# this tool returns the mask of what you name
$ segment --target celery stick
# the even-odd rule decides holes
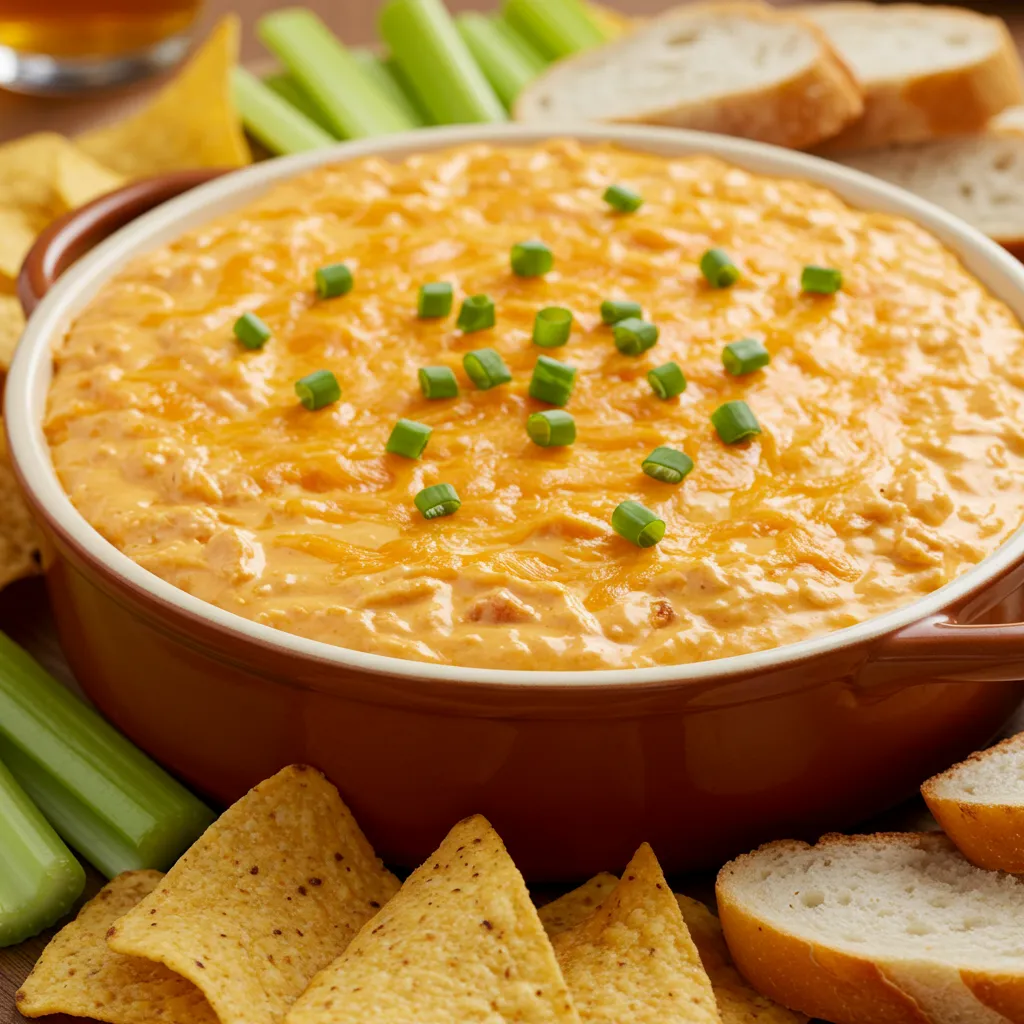
[[[500,101],[465,45],[441,0],[386,0],[380,15],[380,31],[390,50],[393,58],[434,121],[440,124],[504,121],[508,117]]]
[[[284,72],[280,72],[263,78],[263,84],[321,128],[336,138],[334,131],[323,113],[311,98],[304,91],[292,76]]]
[[[248,132],[274,154],[288,154],[321,148],[332,144],[335,139],[266,86],[256,77],[240,66],[232,68],[232,85],[235,104]]]
[[[133,868],[167,869],[213,820],[212,812],[136,748],[101,717],[45,672],[28,654],[0,632],[0,758],[60,836],[108,877]]]
[[[505,39],[507,43],[518,51],[523,59],[529,64],[537,75],[551,63],[527,38],[509,24],[508,20],[502,14],[491,16],[495,29],[499,31]]]
[[[470,12],[456,17],[456,26],[465,43],[498,96],[506,107],[510,107],[519,93],[537,75],[537,70],[507,39],[491,18],[478,13]]]
[[[85,874],[81,866],[6,768],[0,762],[0,947],[16,944],[36,934],[66,914],[85,888]]]
[[[380,87],[362,71],[352,55],[314,12],[299,7],[277,11],[265,16],[256,25],[261,39],[286,67],[302,88],[322,110],[334,132],[340,136],[350,138],[369,137],[408,130],[416,126]]]
[[[380,88],[387,93],[394,103],[402,109],[404,114],[418,127],[426,126],[430,123],[426,112],[418,106],[410,91],[408,91],[392,61],[382,59],[370,50],[364,49],[356,49],[351,51],[364,74],[373,79]]]
[[[556,60],[582,50],[601,44],[607,40],[606,34],[596,23],[586,5],[579,0],[505,0],[503,13],[509,24],[529,40],[549,59]]]

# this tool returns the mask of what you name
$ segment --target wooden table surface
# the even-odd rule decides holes
[[[0,141],[43,129],[71,133],[108,119],[149,92],[156,82],[99,98],[43,99],[18,96],[0,91]],[[28,580],[0,592],[0,629],[28,648],[55,676],[75,685],[57,644],[41,580]],[[302,0],[303,5],[318,10],[348,44],[373,43],[378,0]],[[14,1007],[13,995],[48,938],[48,934],[13,949],[0,950],[0,1024],[20,1024],[25,1020]],[[289,0],[208,0],[202,18],[201,30],[226,11],[238,12],[244,18],[243,59],[250,63],[265,62],[267,56],[253,34],[253,23],[262,13],[285,5]],[[985,2],[974,5],[987,13],[998,13],[1007,19],[1019,43],[1024,49],[1024,2]],[[877,824],[881,827],[917,828],[929,827],[923,805],[914,804],[897,810]],[[651,14],[670,6],[669,0],[603,0],[607,4],[636,15]],[[450,10],[488,9],[490,0],[445,0]],[[1024,709],[1010,727],[1013,732],[1024,730]],[[94,892],[102,882],[94,872],[90,874],[89,892]],[[49,1018],[51,1024],[72,1023],[72,1018]],[[773,0],[782,7],[798,0]]]

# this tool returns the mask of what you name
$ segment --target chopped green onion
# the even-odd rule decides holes
[[[423,488],[414,498],[415,506],[427,520],[454,514],[461,506],[461,501],[453,486],[446,483],[441,483]]]
[[[364,73],[352,55],[316,14],[303,8],[288,8],[264,15],[257,24],[258,36],[278,58],[323,113],[335,134],[348,139],[396,133],[417,127],[375,82]]]
[[[627,300],[606,300],[601,303],[600,309],[602,320],[606,325],[613,325],[623,320],[632,318],[641,319],[643,315],[641,303]]]
[[[285,101],[329,134],[331,139],[335,139],[334,130],[321,109],[302,88],[293,76],[284,71],[267,76],[263,79],[263,83]]]
[[[271,330],[255,313],[247,312],[237,319],[233,328],[233,332],[240,343],[247,349],[253,350],[261,349],[271,337]]]
[[[450,313],[453,305],[453,286],[448,282],[432,282],[420,286],[418,298],[418,316],[422,319],[428,319],[445,317]]]
[[[407,419],[401,418],[397,422],[392,430],[386,445],[386,452],[417,460],[422,454],[428,442],[432,432],[432,427]]]
[[[508,22],[550,60],[555,60],[601,44],[607,40],[606,34],[594,19],[586,5],[579,0],[504,0],[503,13]]]
[[[552,251],[542,242],[535,240],[531,240],[515,244],[512,248],[510,258],[512,271],[518,276],[529,278],[541,276],[549,272],[553,268],[554,259]]]
[[[350,292],[353,286],[353,276],[348,266],[342,262],[318,268],[315,273],[315,286],[318,299],[328,299],[342,296]]]
[[[455,24],[463,40],[499,98],[506,107],[510,107],[524,87],[537,77],[538,70],[521,49],[516,47],[498,25],[496,19],[476,12],[469,12],[456,16]]]
[[[640,194],[622,185],[614,184],[607,187],[603,195],[604,202],[620,213],[634,213],[642,207],[644,200]]]
[[[35,935],[68,913],[84,889],[85,874],[81,866],[8,770],[0,763],[0,948],[16,944]]]
[[[237,65],[231,68],[232,95],[239,115],[247,131],[273,154],[282,155],[307,151],[329,146],[335,141],[334,137],[246,69]]]
[[[803,292],[826,295],[836,294],[843,286],[843,274],[839,269],[808,265],[802,270],[801,285]]]
[[[570,337],[573,321],[573,314],[568,308],[551,306],[540,309],[536,315],[533,329],[532,340],[535,345],[547,348],[559,347],[565,345]]]
[[[710,249],[703,254],[700,263],[700,269],[705,278],[712,287],[718,289],[727,288],[738,282],[741,273],[723,249]]]
[[[429,117],[393,59],[381,58],[372,49],[358,48],[350,52],[365,75],[371,79],[402,112],[405,117],[418,128],[428,126],[431,122]]]
[[[547,410],[529,415],[527,422],[527,434],[534,443],[542,447],[558,447],[572,445],[576,438],[576,428],[574,418],[568,413],[562,410]]]
[[[567,404],[571,395],[577,373],[576,368],[544,355],[538,357],[530,383],[529,393],[532,398],[560,406]]]
[[[722,354],[722,360],[726,371],[735,376],[745,375],[767,366],[770,362],[770,354],[761,341],[751,338],[747,338],[725,345]]]
[[[632,317],[620,321],[614,325],[613,330],[615,345],[623,355],[638,356],[655,345],[659,336],[659,331],[657,326],[641,319]]]
[[[498,352],[492,348],[484,348],[467,353],[463,359],[463,365],[466,373],[477,388],[481,390],[487,390],[499,385],[510,382],[512,378],[511,374]]]
[[[418,372],[418,378],[421,390],[425,398],[433,400],[457,397],[459,393],[459,389],[456,377],[452,370],[446,366],[421,367]]]
[[[685,376],[682,370],[676,362],[671,361],[652,369],[647,374],[647,379],[656,396],[663,400],[668,400],[681,394],[685,391],[687,384]]]
[[[203,804],[128,741],[121,733],[54,679],[20,647],[0,633],[0,759],[59,835],[109,879],[123,871],[144,868],[167,870],[213,821],[214,815]],[[0,850],[7,842],[0,837]]]
[[[465,333],[470,333],[494,327],[496,320],[495,305],[487,294],[478,294],[464,298],[457,320],[457,327]]]
[[[680,483],[694,468],[694,461],[683,452],[666,446],[660,446],[650,453],[642,463],[642,469],[645,474],[661,482],[676,484]]]
[[[326,370],[318,370],[302,378],[295,383],[295,390],[303,406],[307,409],[313,411],[323,408],[339,400],[341,396],[341,388],[333,372]]]
[[[611,522],[613,529],[622,536],[639,547],[646,548],[656,544],[665,536],[666,524],[657,515],[638,502],[625,500],[614,509]]]
[[[730,401],[718,407],[711,415],[711,420],[721,440],[727,444],[733,444],[747,439],[761,433],[761,429],[754,414],[745,401]]]

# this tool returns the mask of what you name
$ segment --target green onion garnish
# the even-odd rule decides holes
[[[453,288],[449,282],[432,282],[422,285],[419,290],[418,301],[418,317],[422,319],[431,319],[445,317],[451,312],[453,301]]]
[[[457,397],[459,393],[459,387],[454,373],[449,367],[443,366],[421,367],[418,372],[419,384],[424,397],[431,400]]]
[[[606,325],[613,325],[623,320],[631,318],[641,319],[643,314],[641,303],[627,300],[606,300],[601,303],[600,309],[602,320]]]
[[[513,380],[511,374],[498,352],[492,348],[484,348],[467,353],[463,359],[463,365],[466,373],[477,388],[481,390],[487,390],[499,385],[507,383]]]
[[[761,433],[761,429],[754,414],[745,401],[730,401],[718,407],[711,415],[711,420],[722,441],[728,444],[733,444],[747,439]]]
[[[726,371],[735,376],[739,376],[753,372],[768,365],[771,359],[770,354],[761,341],[751,338],[748,338],[735,342],[723,346],[722,359]]]
[[[233,328],[234,333],[239,342],[247,349],[254,350],[261,349],[271,337],[271,330],[258,316],[251,312],[247,312],[237,319]]]
[[[396,423],[386,444],[386,452],[417,460],[422,454],[432,433],[432,428],[426,425],[402,417]]]
[[[537,358],[529,389],[529,397],[555,405],[563,406],[569,402],[577,373],[576,368],[544,355]]]
[[[685,391],[687,384],[683,371],[676,362],[670,361],[651,370],[647,374],[647,379],[656,396],[663,400],[668,400],[681,394]]]
[[[643,197],[636,192],[622,185],[612,184],[606,189],[603,195],[604,201],[617,211],[623,213],[633,213],[640,209],[644,202]]]
[[[714,288],[728,288],[737,282],[740,277],[740,272],[725,251],[721,249],[711,249],[704,253],[700,261],[700,270],[710,285]]]
[[[318,370],[302,378],[295,383],[295,390],[302,405],[308,410],[317,410],[335,402],[341,397],[341,388],[333,372],[326,370]]]
[[[636,501],[623,501],[613,512],[611,521],[613,529],[623,537],[642,548],[650,547],[658,543],[664,536],[667,525],[651,511]]]
[[[461,506],[461,501],[453,486],[446,483],[441,483],[423,488],[414,498],[414,503],[425,519],[433,519],[454,514]]]
[[[495,305],[487,294],[478,294],[464,298],[457,320],[457,327],[465,333],[470,333],[494,327],[496,321],[495,310]]]
[[[315,286],[317,297],[323,300],[342,296],[350,292],[353,286],[353,276],[347,265],[342,262],[318,268],[315,273]]]
[[[613,326],[615,346],[623,355],[637,356],[654,346],[658,339],[659,331],[656,325],[635,317],[631,317],[620,321]]]
[[[804,266],[801,278],[801,287],[804,292],[826,295],[833,295],[843,287],[843,276],[841,270],[813,265]]]
[[[676,484],[680,483],[694,468],[694,461],[683,452],[666,446],[661,446],[653,450],[642,463],[642,469],[645,474],[661,482]]]
[[[543,242],[532,240],[515,244],[511,251],[511,267],[514,274],[521,277],[535,277],[544,275],[552,269],[554,260],[553,253]]]
[[[568,413],[562,410],[546,410],[530,415],[527,421],[527,432],[532,441],[539,446],[544,447],[567,446],[573,444],[576,438],[576,428],[574,418]]]
[[[532,339],[534,344],[547,348],[559,347],[565,344],[569,339],[573,322],[573,313],[567,308],[551,306],[539,310],[535,318]]]

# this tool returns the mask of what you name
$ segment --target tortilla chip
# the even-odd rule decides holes
[[[112,952],[106,944],[106,933],[116,920],[135,906],[158,885],[163,875],[156,871],[131,871],[118,876],[82,907],[76,919],[64,927],[47,946],[16,996],[17,1007],[24,1016],[37,1017],[58,1012],[118,1024],[217,1024],[217,1019],[199,989],[162,965]]]
[[[73,145],[66,138],[55,133],[44,132],[25,136],[0,146],[0,207],[15,208],[25,212],[34,218],[52,219],[59,211],[55,202],[54,185],[58,156],[66,148]]]
[[[25,326],[25,320],[20,303],[14,295],[0,294],[0,368],[5,370],[9,367],[16,347]]]
[[[615,9],[599,3],[588,4],[591,15],[598,26],[605,34],[608,39],[613,39],[625,34],[632,28],[641,23],[645,19],[633,18]]]
[[[45,219],[16,207],[0,206],[0,274],[12,281],[16,279],[26,256],[34,243],[37,236],[51,219],[48,215]]]
[[[68,147],[58,154],[54,186],[58,197],[65,211],[72,210],[120,187],[126,182],[124,176],[112,171],[69,143]]]
[[[567,893],[539,909],[539,916],[548,934],[552,938],[562,932],[574,927],[590,916],[617,885],[619,880],[614,874],[602,873],[591,879],[583,885]]]
[[[38,541],[35,525],[10,465],[7,449],[6,436],[0,422],[0,589],[19,579],[39,573],[40,568],[36,555]]]
[[[169,171],[206,167],[238,167],[250,163],[251,156],[233,100],[231,73],[237,61],[239,48],[239,18],[230,14],[221,20],[205,42],[175,77],[140,111],[117,123],[92,130],[77,137],[76,141],[84,151],[110,169],[131,178],[150,176]]]
[[[223,1024],[273,1024],[281,1019],[312,978],[344,950],[358,930],[399,888],[397,879],[384,869],[336,790],[318,770],[292,765],[258,786],[227,810],[168,872],[162,884],[111,928],[107,939],[112,950],[162,963],[200,988]]]
[[[449,1024],[454,1021],[516,1022],[520,1024],[579,1023],[554,955],[521,876],[491,825],[478,815],[456,825],[433,856],[410,876],[397,896],[357,935],[346,952],[317,978],[288,1015],[287,1024],[409,1024]]]
[[[554,938],[554,947],[582,1021],[640,1024],[718,1024],[719,1017],[712,987],[674,897],[648,844],[643,844],[627,867],[621,881],[589,917]]]

